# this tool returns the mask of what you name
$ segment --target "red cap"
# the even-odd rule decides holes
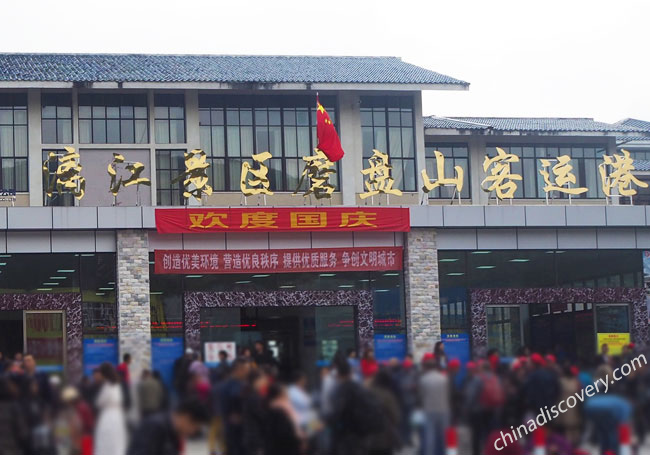
[[[634,349],[635,347],[635,343],[631,342],[630,342],[628,346],[630,349]]]
[[[449,360],[448,365],[448,369],[451,371],[458,371],[460,368],[461,364],[460,360],[456,358],[453,358]]]
[[[492,369],[495,370],[497,369],[499,362],[499,356],[496,354],[492,354],[488,359],[489,362]]]
[[[422,359],[422,363],[434,361],[435,360],[435,356],[434,354],[430,352],[426,352],[423,356]]]
[[[541,366],[545,366],[546,364],[545,360],[544,359],[541,355],[537,353],[533,353],[530,358],[531,358],[531,361],[536,365]]]
[[[473,370],[477,367],[476,363],[472,361],[468,361],[466,364],[466,368],[469,370]]]
[[[556,363],[556,357],[552,354],[547,354],[546,357],[545,356],[547,362],[554,364]]]
[[[579,372],[579,371],[578,367],[574,365],[575,366],[571,366],[569,370],[572,376],[578,376]]]
[[[402,364],[403,368],[409,369],[413,367],[413,361],[409,358],[405,358]]]

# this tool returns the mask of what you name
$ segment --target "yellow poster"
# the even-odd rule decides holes
[[[609,348],[609,355],[620,355],[622,352],[623,346],[630,343],[630,333],[598,333],[597,335],[598,353],[601,353],[601,347],[603,344],[607,344]]]

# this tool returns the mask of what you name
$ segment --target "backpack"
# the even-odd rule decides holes
[[[502,406],[505,402],[505,394],[501,383],[498,377],[494,374],[491,373],[486,375],[481,375],[482,385],[479,400],[480,404],[485,408],[492,409]]]

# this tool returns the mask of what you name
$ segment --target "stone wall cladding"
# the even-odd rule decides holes
[[[434,343],[441,338],[438,265],[437,252],[436,231],[432,229],[412,229],[405,237],[405,285],[407,324],[409,349],[418,361],[424,352],[432,351]]]
[[[149,266],[148,233],[143,230],[118,230],[117,235],[117,276],[119,344],[120,358],[126,353],[130,353],[132,357],[131,374],[132,378],[138,378],[142,369],[151,369],[151,348]]]

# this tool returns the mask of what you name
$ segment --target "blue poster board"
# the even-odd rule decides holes
[[[117,338],[84,338],[83,343],[83,370],[85,376],[91,376],[93,369],[99,367],[103,362],[108,362],[114,365],[117,364],[118,358],[118,342]]]
[[[169,388],[172,388],[174,362],[183,355],[184,351],[183,342],[183,337],[161,337],[157,338],[152,338],[152,358],[153,370],[157,370],[160,374],[164,384]]]
[[[456,358],[461,362],[461,368],[456,379],[458,384],[462,381],[466,373],[466,363],[471,360],[470,353],[470,341],[468,333],[448,333],[442,335],[442,340],[444,344],[445,353],[448,360]]]
[[[376,334],[374,337],[374,343],[375,357],[378,362],[384,362],[389,360],[392,358],[396,358],[401,361],[403,360],[406,354],[406,340],[404,334]]]

